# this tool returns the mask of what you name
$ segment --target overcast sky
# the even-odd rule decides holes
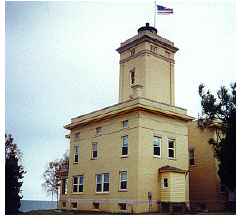
[[[52,160],[61,157],[69,147],[69,140],[64,136],[70,133],[62,127],[69,124],[71,118],[118,103],[119,69],[119,55],[115,50],[121,43],[137,34],[137,30],[148,22],[154,26],[154,1],[140,2],[121,1],[117,2],[20,2],[5,2],[5,132],[12,135],[15,142],[23,153],[23,164],[27,173],[24,178],[22,190],[23,200],[50,200],[52,197],[46,195],[41,186],[43,182],[42,175],[45,169],[45,165]],[[201,111],[198,93],[198,87],[200,83],[204,83],[207,89],[211,89],[214,93],[223,85],[229,88],[230,83],[236,81],[236,47],[235,43],[236,39],[236,1],[211,2],[185,2],[157,1],[157,4],[174,9],[174,15],[156,15],[156,27],[159,35],[172,41],[179,50],[175,55],[175,82],[176,106],[187,109],[190,116],[197,117]]]

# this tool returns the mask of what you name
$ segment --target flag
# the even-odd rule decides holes
[[[171,9],[158,5],[157,6],[157,14],[163,14],[164,15],[173,14],[173,9]]]

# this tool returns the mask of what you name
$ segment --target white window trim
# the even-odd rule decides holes
[[[176,140],[174,139],[169,138],[168,141],[168,158],[171,159],[176,159]],[[174,154],[174,156],[172,157],[169,156],[169,150],[173,150]],[[173,148],[170,148],[169,146],[169,142],[170,140],[173,141]]]
[[[108,194],[110,190],[110,178],[109,173],[103,173],[101,174],[96,174],[96,182],[95,193],[98,194]],[[105,183],[104,179],[104,175],[108,175],[109,177],[109,183],[108,181],[109,186],[109,190],[108,191],[104,191],[104,183]],[[101,191],[97,191],[97,183],[98,185],[97,180],[97,176],[100,175],[102,176],[101,189]]]
[[[81,186],[83,186],[83,191],[84,191],[84,175],[77,175],[77,176],[73,176],[73,185],[72,194],[83,194],[83,192],[80,192],[79,191],[79,186],[83,185]],[[77,185],[77,192],[74,192],[74,185]],[[81,185],[80,181],[80,177],[83,177],[83,182]],[[77,177],[77,184],[74,184],[74,178],[76,178]]]
[[[162,189],[168,189],[169,187],[169,185],[168,178],[163,178],[162,179]],[[167,180],[167,188],[165,185],[164,187],[165,183],[165,179]]]
[[[74,146],[74,163],[77,164],[79,160],[79,146],[77,145],[78,146]],[[78,150],[76,153],[76,148],[78,148]],[[76,159],[76,154],[77,156],[77,162]]]
[[[98,148],[98,143],[97,142],[93,142],[92,145],[92,151],[91,158],[93,159],[97,159],[98,156],[98,149],[96,150],[94,150],[94,144],[96,144]],[[96,151],[97,152],[97,156],[95,158],[94,155],[94,151]]]
[[[161,151],[162,140],[161,142],[162,138],[158,136],[154,136],[153,141],[153,156],[156,157],[160,158],[162,154]],[[160,147],[159,145],[160,151],[160,155],[155,155],[154,152],[155,147],[154,142],[155,137],[156,138],[160,140]]]
[[[127,157],[129,153],[128,146],[129,144],[127,146],[123,146],[124,142],[124,139],[127,138],[128,142],[129,143],[128,136],[123,136],[122,139],[122,157]],[[127,154],[123,154],[123,148],[127,148]]]
[[[127,191],[127,187],[128,177],[127,171],[121,171],[123,172],[119,172],[120,181],[119,186],[119,191]],[[121,183],[123,182],[126,181],[126,188],[124,189],[121,188]],[[121,175],[124,173],[126,173],[126,180],[122,180],[121,177]]]

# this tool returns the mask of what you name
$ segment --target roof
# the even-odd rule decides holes
[[[160,173],[161,172],[173,172],[182,173],[186,173],[189,171],[187,170],[183,170],[179,168],[174,167],[167,165],[158,169]]]
[[[70,130],[76,127],[80,126],[97,121],[103,120],[104,119],[111,118],[115,116],[131,112],[138,110],[142,110],[148,112],[155,113],[153,114],[163,115],[172,118],[174,118],[188,122],[189,121],[191,121],[196,118],[194,118],[187,115],[187,110],[174,106],[169,105],[162,103],[139,97],[138,98],[130,100],[108,107],[105,108],[91,113],[79,116],[71,119],[71,123],[63,127],[66,129]]]

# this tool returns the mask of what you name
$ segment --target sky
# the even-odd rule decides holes
[[[51,200],[51,196],[47,196],[41,185],[43,181],[42,175],[48,162],[62,157],[69,147],[69,140],[64,137],[70,132],[62,127],[70,123],[71,118],[110,106],[118,103],[119,79],[119,55],[116,50],[121,43],[137,34],[137,30],[148,22],[154,27],[154,1],[76,1],[23,2],[15,1],[13,2],[5,2],[5,134],[11,134],[16,144],[23,154],[22,161],[26,173],[23,180],[22,193],[24,200]],[[173,9],[174,13],[170,15],[156,15],[156,22],[157,34],[173,42],[180,49],[175,55],[175,99],[176,106],[187,109],[189,115],[197,118],[201,110],[198,86],[202,83],[215,94],[221,85],[229,88],[231,82],[236,82],[236,64],[235,60],[236,52],[236,1],[190,1],[156,1],[157,4]]]

